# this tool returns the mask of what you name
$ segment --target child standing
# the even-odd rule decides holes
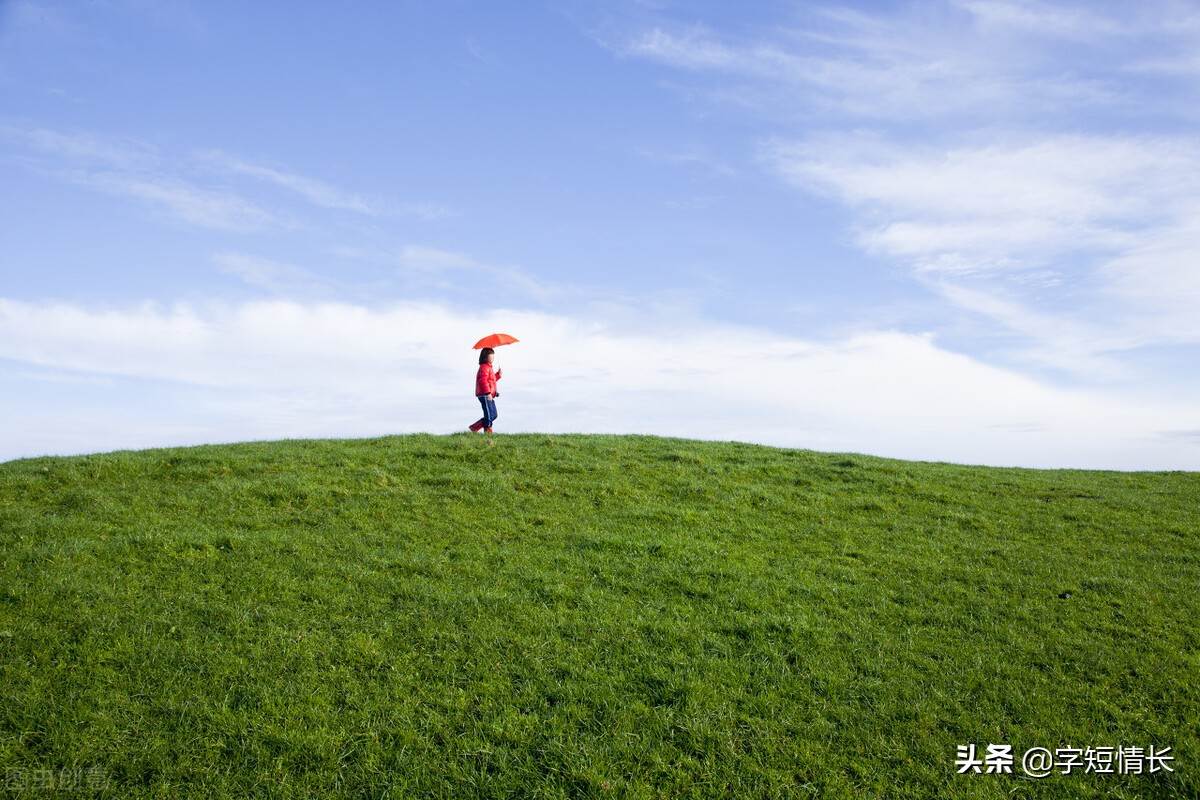
[[[485,430],[488,435],[489,445],[493,443],[491,438],[492,432],[492,425],[498,414],[495,403],[494,398],[499,396],[496,387],[496,383],[502,376],[502,369],[497,371],[493,374],[492,367],[494,359],[494,350],[490,347],[481,349],[479,359],[479,366],[476,377],[475,394],[483,409],[483,417],[468,427],[472,432],[477,432],[481,429]]]

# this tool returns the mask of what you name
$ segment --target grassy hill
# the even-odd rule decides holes
[[[1198,797],[1200,782],[1200,473],[1000,469],[640,436],[500,435],[494,448],[467,434],[263,442],[26,459],[0,464],[0,757],[10,795],[43,796],[47,781],[111,797],[321,796],[368,797]],[[1025,776],[1019,755],[1032,747],[1171,746],[1173,774]],[[1011,743],[1018,760],[1013,775],[956,775],[956,746]]]

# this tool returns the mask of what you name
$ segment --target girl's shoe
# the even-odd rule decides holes
[[[477,423],[473,423],[469,426],[469,430],[473,432],[477,432],[481,430],[482,426]]]

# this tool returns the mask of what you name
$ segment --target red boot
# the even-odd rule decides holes
[[[480,431],[483,426],[479,422],[475,422],[469,426],[469,431],[476,432]]]

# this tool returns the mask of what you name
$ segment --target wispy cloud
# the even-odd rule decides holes
[[[664,65],[703,80],[709,98],[737,100],[739,115],[752,110],[773,123],[775,135],[758,143],[763,165],[801,191],[832,200],[850,212],[853,239],[869,254],[901,266],[932,295],[987,322],[1006,345],[1008,362],[1054,367],[1078,378],[1116,380],[1128,366],[1127,352],[1154,345],[1200,345],[1200,269],[1200,145],[1163,121],[1193,121],[1197,88],[1178,83],[1172,93],[1148,92],[1143,81],[1153,69],[1188,74],[1200,39],[1200,12],[1186,4],[1158,3],[1101,6],[1017,0],[949,0],[866,10],[832,5],[803,7],[783,22],[751,28],[715,27],[660,15],[637,31],[602,42],[619,55]],[[1121,119],[1119,131],[1104,122]]]
[[[111,168],[132,169],[145,169],[156,165],[160,158],[157,149],[145,142],[132,138],[106,138],[80,132],[69,133],[38,127],[24,128],[11,125],[0,125],[0,136],[11,143],[23,146],[33,151],[73,161],[86,161],[95,162]]]
[[[729,164],[709,152],[704,148],[697,146],[668,149],[642,147],[637,149],[637,154],[649,160],[662,163],[697,168],[710,175],[721,177],[731,177],[738,174],[738,170]]]
[[[1119,20],[1096,12],[1084,5],[1054,5],[1026,0],[955,0],[954,5],[970,13],[979,27],[1008,30],[1045,37],[1093,41],[1098,37],[1125,36],[1134,34],[1128,20]]]
[[[1138,109],[1195,120],[1186,98],[1196,99],[1195,87],[1178,97],[1153,98],[1135,79],[1139,71],[1194,75],[1200,35],[1200,13],[1190,4],[1159,2],[1102,6],[1005,0],[949,0],[945,2],[911,2],[866,11],[838,5],[801,5],[784,21],[747,30],[677,21],[663,15],[624,35],[610,34],[596,41],[621,56],[649,61],[714,78],[702,97],[800,122],[815,114],[847,116],[869,122],[895,122],[909,127],[916,121],[1021,119],[1034,125],[1072,110],[1083,113],[1118,108],[1133,120]]]
[[[1176,341],[1200,341],[1200,252],[1200,193],[1172,207],[1178,215],[1172,222],[1151,231],[1101,264],[1098,269],[1102,291],[1114,297],[1123,304],[1155,320],[1155,327],[1165,331],[1174,331]]]
[[[858,240],[867,250],[905,261],[947,299],[1041,341],[1040,351],[1024,353],[1035,360],[1089,373],[1102,364],[1117,372],[1119,368],[1102,353],[1162,343],[1200,343],[1200,325],[1189,311],[1200,303],[1200,231],[1195,221],[1200,207],[1200,146],[1186,138],[1157,137],[1055,136],[944,150],[847,137],[823,137],[809,141],[767,144],[764,157],[783,176],[805,190],[828,193],[859,211]],[[1022,306],[1019,300],[979,280],[1032,272],[1038,277],[1024,286],[1031,294],[1068,281],[1073,297],[1071,308],[1043,314]],[[975,278],[976,289],[953,285],[953,278]]]
[[[346,192],[322,181],[285,171],[247,162],[217,150],[208,150],[197,153],[196,159],[215,168],[262,180],[296,193],[313,204],[325,208],[353,211],[374,216],[378,211],[361,196]]]
[[[295,227],[293,215],[268,199],[256,197],[256,184],[268,184],[284,190],[319,208],[372,216],[413,216],[431,220],[453,215],[452,209],[435,203],[394,201],[364,196],[296,172],[254,163],[216,149],[198,150],[188,158],[172,158],[145,141],[127,137],[105,137],[87,132],[64,132],[44,128],[0,125],[0,137],[25,153],[24,163],[40,172],[109,193],[149,202],[172,213],[178,220],[204,227],[244,233],[269,227]],[[228,186],[230,178],[250,179],[236,186]]]
[[[786,61],[790,58],[774,48],[758,47],[748,50],[739,49],[720,42],[703,26],[695,25],[685,29],[672,32],[656,28],[637,34],[624,47],[625,53],[654,59],[679,67],[704,69],[734,69],[765,74],[772,74],[764,68],[771,62]]]
[[[42,128],[22,128],[6,125],[0,128],[0,136],[37,157],[24,159],[24,163],[41,174],[112,195],[130,198],[164,211],[177,220],[200,227],[235,232],[249,232],[271,227],[293,227],[294,223],[282,214],[268,210],[238,192],[222,186],[210,186],[192,176],[186,176],[171,168],[156,147],[134,138],[106,138],[83,132],[66,133]]]
[[[369,216],[389,216],[408,215],[428,219],[440,219],[454,214],[448,207],[434,203],[412,202],[402,203],[379,198],[368,198],[360,194],[347,191],[324,181],[279,168],[250,162],[233,156],[222,151],[210,149],[196,152],[193,157],[199,164],[218,170],[263,181],[294,193],[312,204],[322,208],[348,211]]]
[[[960,308],[984,315],[1020,337],[1020,342],[1013,350],[1009,359],[1016,363],[1040,365],[1086,377],[1091,381],[1105,380],[1112,381],[1123,375],[1123,365],[1112,354],[1147,344],[1145,335],[1125,328],[1106,325],[1057,313],[1039,311],[1029,307],[1022,298],[993,285],[987,285],[986,289],[973,288],[945,279],[933,279],[925,281],[933,291]]]
[[[401,267],[408,270],[430,271],[437,272],[449,270],[476,270],[481,268],[481,263],[467,254],[423,245],[405,245],[393,256]]]
[[[250,232],[270,227],[291,226],[289,222],[232,192],[207,189],[187,182],[156,176],[143,177],[135,174],[74,171],[65,173],[75,183],[115,195],[137,199],[163,209],[181,221],[201,227],[236,232]]]
[[[619,300],[622,295],[612,292],[591,294],[586,287],[539,278],[522,268],[484,261],[464,252],[417,244],[409,244],[395,248],[346,245],[329,248],[327,257],[310,259],[306,266],[259,255],[227,250],[214,253],[213,262],[221,272],[235,277],[248,286],[262,290],[278,297],[364,303],[375,305],[397,296],[425,295],[433,291],[447,301],[454,295],[469,303],[477,286],[488,285],[490,302],[496,303],[501,294],[510,301],[546,306],[556,303],[576,304],[585,297],[595,301],[605,296]]]
[[[330,294],[337,288],[335,282],[323,277],[312,271],[290,264],[244,253],[225,251],[214,255],[213,260],[220,271],[236,277],[250,286],[291,297],[301,297],[315,293]]]
[[[923,270],[962,271],[1037,266],[1068,251],[1112,252],[1143,240],[1147,229],[1170,228],[1191,219],[1189,203],[1200,196],[1200,146],[1189,139],[1164,137],[1047,136],[948,148],[890,143],[879,139],[837,135],[796,142],[770,142],[762,150],[769,165],[800,188],[828,193],[859,209],[876,222],[861,231],[861,243],[889,253],[914,258]]]
[[[1009,113],[1030,117],[1065,106],[1088,107],[1125,100],[1127,91],[1116,82],[1064,72],[1045,71],[1045,51],[1020,47],[984,25],[973,24],[970,15],[911,13],[873,14],[825,8],[811,10],[809,19],[753,35],[734,37],[697,24],[682,25],[662,24],[633,34],[611,47],[622,56],[646,59],[681,69],[753,80],[730,91],[718,87],[710,96],[754,104],[761,111],[773,114],[840,113],[873,120],[904,120],[942,118],[969,113]]]
[[[576,297],[584,289],[576,284],[568,284],[539,278],[523,267],[483,260],[464,252],[423,244],[408,244],[397,248],[371,248],[359,246],[345,246],[334,248],[333,254],[339,257],[365,261],[390,266],[403,276],[431,281],[454,275],[486,279],[493,285],[503,285],[518,292],[528,299],[544,304]]]

